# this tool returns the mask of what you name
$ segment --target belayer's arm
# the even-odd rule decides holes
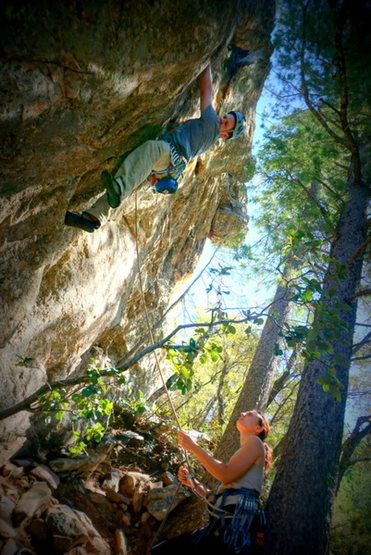
[[[191,481],[190,472],[187,465],[182,465],[178,471],[178,478],[181,483],[187,487],[191,488],[200,498],[205,498],[207,494],[207,491],[204,485],[193,477]]]
[[[195,442],[192,439],[186,432],[178,431],[178,439],[180,446],[187,450],[192,452],[208,472],[223,484],[231,483],[239,478],[248,471],[261,455],[262,445],[261,441],[255,436],[250,438],[243,447],[240,448],[231,458],[228,463],[224,463],[216,459],[210,455]]]

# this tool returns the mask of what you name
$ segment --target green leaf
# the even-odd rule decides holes
[[[76,453],[77,454],[82,452],[87,446],[87,444],[81,441],[82,442],[80,442],[74,446],[70,448],[70,452],[72,453]]]
[[[97,388],[92,385],[90,386],[88,386],[81,391],[81,393],[84,397],[88,397],[97,393]]]
[[[303,299],[306,301],[310,301],[311,300],[313,296],[313,292],[311,290],[307,290],[303,295]]]

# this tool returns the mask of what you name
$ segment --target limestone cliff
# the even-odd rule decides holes
[[[80,211],[91,205],[102,191],[99,175],[104,168],[112,169],[118,164],[119,156],[174,122],[199,115],[198,76],[211,59],[217,111],[221,113],[234,108],[245,112],[248,121],[245,139],[221,144],[188,166],[181,188],[175,196],[164,197],[143,189],[138,195],[138,235],[146,301],[154,321],[164,311],[172,285],[193,269],[207,237],[223,243],[246,228],[247,220],[244,204],[244,183],[254,127],[254,111],[269,65],[270,46],[269,37],[274,22],[274,0],[125,0],[94,0],[29,2],[4,0],[0,9],[1,52],[1,153],[2,165],[0,218],[1,240],[1,281],[2,318],[0,338],[2,382],[0,408],[9,407],[37,389],[42,384],[81,371],[88,356],[98,347],[114,363],[123,356],[144,331],[135,249],[135,214],[133,197],[126,200],[93,235],[63,226],[66,209]],[[22,441],[28,424],[28,413],[23,412],[2,422],[2,435],[7,447],[2,453],[13,452]],[[236,65],[232,45],[253,54],[245,66]],[[16,365],[24,356],[33,361],[25,366]]]

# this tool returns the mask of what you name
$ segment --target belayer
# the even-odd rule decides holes
[[[241,413],[236,423],[236,427],[240,434],[240,447],[227,463],[217,460],[206,452],[183,431],[178,432],[180,446],[193,453],[208,472],[220,482],[215,494],[208,506],[210,520],[207,526],[158,543],[151,550],[152,555],[206,555],[210,554],[230,555],[234,554],[249,555],[261,551],[264,541],[265,515],[260,505],[259,496],[263,485],[264,471],[271,466],[271,451],[264,441],[270,429],[267,419],[256,410]],[[179,467],[178,478],[181,483],[190,488],[200,497],[207,498],[207,489],[199,482],[192,480],[187,465]]]
[[[64,224],[92,232],[100,227],[102,215],[106,214],[110,207],[114,209],[146,180],[149,178],[155,192],[166,194],[175,193],[178,187],[177,180],[191,159],[207,151],[216,143],[219,138],[232,139],[240,137],[243,133],[245,125],[245,118],[239,111],[232,111],[219,117],[212,105],[212,99],[213,95],[211,70],[210,65],[202,73],[200,79],[201,114],[199,118],[188,120],[161,136],[156,140],[149,140],[141,144],[128,155],[113,176],[108,171],[104,171],[101,176],[106,192],[93,206],[81,214],[77,214],[67,211]]]

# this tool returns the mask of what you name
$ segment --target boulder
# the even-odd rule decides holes
[[[0,536],[2,536],[5,538],[16,538],[17,534],[16,530],[7,522],[1,518],[0,519]]]
[[[128,551],[126,538],[124,533],[123,530],[119,529],[115,531],[114,542],[114,554],[117,555],[127,555]]]
[[[104,555],[110,553],[110,549],[93,525],[88,516],[84,513],[73,509],[66,505],[58,505],[48,509],[46,519],[46,524],[54,539],[55,547],[62,550],[67,551],[80,544],[89,544],[94,553],[98,553]]]
[[[40,465],[30,470],[30,474],[35,477],[46,482],[53,490],[57,489],[58,485],[59,485],[60,481],[59,477],[46,466],[44,465]]]
[[[196,0],[186,2],[137,0],[132,1],[111,0],[108,9],[103,1],[56,3],[49,10],[40,2],[2,0],[0,7],[0,28],[2,47],[0,106],[0,154],[2,162],[0,216],[1,227],[0,258],[0,292],[3,313],[7,315],[0,324],[1,367],[3,371],[0,405],[5,409],[13,407],[48,382],[84,374],[97,345],[102,351],[101,362],[114,367],[147,331],[139,293],[134,234],[135,218],[134,194],[108,215],[97,232],[89,233],[63,225],[66,211],[82,212],[95,203],[104,190],[99,176],[104,169],[114,171],[120,162],[120,156],[150,138],[155,138],[175,122],[199,116],[198,76],[211,58],[217,111],[241,110],[247,115],[247,134],[238,141],[219,142],[212,150],[187,165],[177,194],[164,197],[142,187],[138,199],[138,237],[146,300],[154,323],[164,311],[176,282],[193,271],[206,240],[212,232],[219,241],[226,238],[217,212],[235,209],[228,192],[232,182],[246,182],[244,167],[252,143],[255,107],[269,68],[270,34],[274,24],[275,0],[246,1]],[[0,429],[4,444],[2,458],[19,448],[30,422],[30,412],[25,410],[1,421]],[[259,53],[252,64],[240,68],[232,80],[228,71],[229,45],[236,43]],[[158,386],[158,377],[144,361],[132,379],[145,396]],[[240,233],[246,220],[240,210],[238,218],[227,217],[228,234]],[[242,197],[238,191],[231,196],[239,203]],[[33,432],[40,416],[32,416]],[[45,444],[45,429],[37,436]],[[159,38],[166,28],[166,41]],[[142,442],[137,436],[129,441]],[[65,461],[63,471],[70,472]]]
[[[26,518],[32,518],[37,511],[46,508],[50,500],[52,492],[45,482],[36,482],[32,487],[32,488],[23,494],[17,503],[13,513],[13,521],[17,526]]]
[[[4,495],[0,497],[0,518],[2,518],[6,520],[10,519],[10,517],[15,507],[15,503],[8,497]]]
[[[144,499],[144,504],[150,514],[160,521],[164,519],[167,513],[171,511],[183,500],[187,497],[184,491],[175,485],[171,485],[161,488],[155,488],[150,490],[146,495]]]
[[[113,471],[105,478],[102,484],[102,489],[107,490],[114,490],[112,491],[118,492],[119,488],[119,484],[121,479],[121,475],[118,471]]]
[[[131,502],[130,501],[127,497],[120,493],[113,490],[108,490],[107,489],[106,494],[107,499],[108,499],[114,503],[121,504],[128,504]]]
[[[120,479],[119,490],[120,492],[130,497],[134,495],[135,490],[137,490],[139,486],[150,488],[151,479],[149,475],[137,472],[128,472]]]
[[[90,456],[91,455],[82,456],[78,458],[74,459],[68,458],[60,458],[50,461],[50,465],[55,472],[63,473],[78,472],[80,473],[89,472],[96,469],[105,459],[106,455],[97,454]]]

